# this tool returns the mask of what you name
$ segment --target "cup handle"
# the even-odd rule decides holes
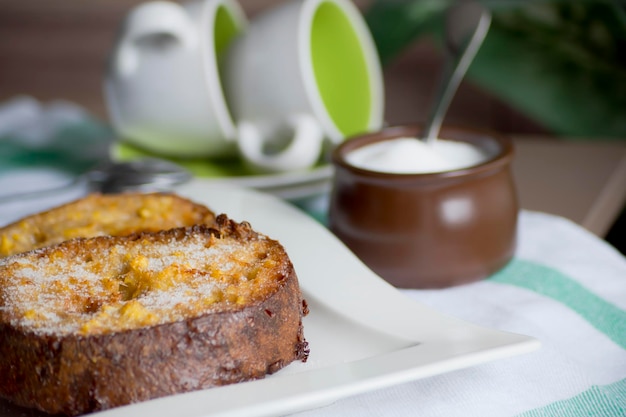
[[[309,168],[317,162],[320,156],[324,139],[324,134],[317,120],[311,116],[301,114],[290,117],[287,121],[285,126],[293,136],[287,137],[287,144],[278,151],[267,151],[270,132],[276,133],[277,129],[266,129],[262,126],[249,121],[241,121],[238,125],[238,147],[245,162],[256,172],[271,173],[285,172]]]
[[[122,76],[128,76],[135,72],[139,62],[139,50],[142,40],[146,40],[145,44],[150,44],[157,46],[171,40],[178,42],[184,47],[193,47],[197,41],[193,28],[193,24],[186,13],[178,4],[162,1],[154,1],[139,5],[130,12],[125,19],[117,54],[114,58],[113,69]]]

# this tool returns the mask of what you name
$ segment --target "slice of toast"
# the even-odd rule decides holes
[[[104,235],[120,236],[143,231],[155,231],[198,224],[213,225],[215,218],[214,213],[206,207],[174,194],[157,193],[153,194],[127,193],[125,194],[92,194],[80,199],[44,212],[26,217],[0,229],[0,257],[7,256],[54,244],[77,237],[92,237]]]
[[[38,408],[49,413],[76,415],[173,394],[263,377],[280,369],[295,360],[306,360],[309,351],[303,335],[302,316],[308,313],[292,264],[280,243],[254,231],[247,223],[237,223],[220,214],[213,228],[202,225],[151,233],[138,233],[123,237],[78,238],[56,245],[0,259],[0,396],[22,406]]]

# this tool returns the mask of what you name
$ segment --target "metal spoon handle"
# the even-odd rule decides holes
[[[144,158],[125,162],[108,162],[88,172],[57,186],[30,191],[20,192],[8,195],[0,196],[0,204],[8,203],[18,200],[23,200],[43,197],[67,191],[73,188],[81,186],[90,191],[95,191],[105,193],[117,193],[127,191],[149,192],[168,191],[178,185],[188,181],[193,177],[187,170],[171,162],[155,158]]]
[[[89,172],[86,176],[91,188],[104,193],[117,193],[127,191],[167,191],[178,185],[190,180],[192,176],[188,171],[180,166],[165,160],[154,158],[143,158],[124,162],[107,163]]]
[[[483,6],[474,0],[463,0],[454,5],[446,14],[445,33],[446,64],[434,105],[426,121],[423,137],[429,144],[435,141],[439,133],[444,117],[453,98],[463,78],[481,45],[488,31],[491,21],[491,13]]]

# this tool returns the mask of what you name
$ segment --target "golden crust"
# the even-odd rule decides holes
[[[26,217],[0,229],[0,257],[7,256],[59,243],[63,241],[79,237],[92,237],[106,235],[121,236],[144,231],[151,232],[173,228],[203,224],[212,225],[216,219],[214,213],[204,206],[173,194],[161,193],[147,194],[133,193],[123,194],[92,194],[80,199],[38,214]]]
[[[19,405],[36,408],[50,413],[81,414],[177,393],[263,377],[296,360],[306,360],[309,351],[303,335],[302,318],[307,312],[294,269],[284,249],[278,242],[256,232],[246,223],[237,223],[220,214],[213,227],[195,226],[151,233],[145,232],[122,237],[79,238],[49,247],[0,259],[0,340],[0,395]]]

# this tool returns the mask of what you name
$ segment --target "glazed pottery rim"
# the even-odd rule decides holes
[[[498,147],[497,152],[481,163],[456,170],[422,173],[395,173],[376,171],[358,167],[347,162],[345,157],[349,152],[370,144],[410,136],[417,136],[423,129],[421,125],[413,124],[387,126],[380,130],[348,138],[334,149],[331,155],[331,160],[334,165],[362,176],[374,179],[402,179],[410,181],[417,180],[424,181],[461,178],[478,175],[500,168],[509,164],[514,157],[514,146],[510,139],[499,133],[488,130],[454,125],[446,125],[442,127],[440,137],[445,140],[450,140],[474,144],[482,140],[490,140],[496,143]],[[457,137],[460,133],[463,137]]]

